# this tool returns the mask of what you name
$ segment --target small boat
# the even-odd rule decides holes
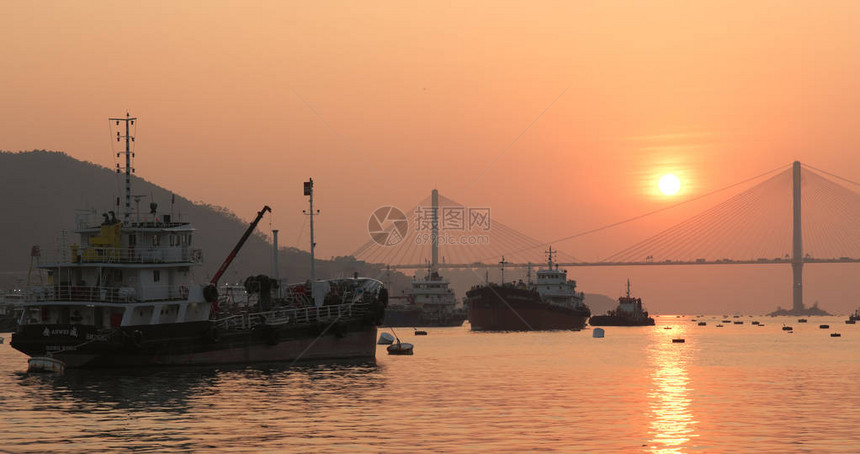
[[[818,327],[821,329],[828,329],[831,327],[827,324],[822,324]]]
[[[414,331],[414,335],[418,336],[419,335],[424,335],[426,336],[428,334],[427,331],[423,330],[419,330],[415,329]]]
[[[841,337],[841,334],[839,333],[832,333],[831,332],[830,337]]]
[[[856,321],[851,319],[845,321],[845,324],[852,324],[850,325],[856,324]],[[0,343],[2,343],[1,341]]]
[[[706,326],[707,324],[707,323],[703,321],[704,322],[698,322],[698,326]]]
[[[752,323],[752,325],[758,325],[761,323],[758,321],[754,321],[750,323]]]
[[[377,343],[379,345],[390,345],[394,343],[395,337],[390,334],[386,332],[384,332],[380,334],[379,339]]]
[[[398,340],[393,344],[388,346],[387,349],[389,355],[413,355],[413,345],[410,343],[403,343]]]
[[[800,318],[802,319],[798,319],[798,323],[807,323],[807,319],[806,319]]]
[[[685,343],[685,339],[681,338],[674,338],[673,340],[672,338],[672,343]]]
[[[28,373],[52,373],[63,374],[65,367],[65,363],[57,359],[47,356],[37,356],[29,358],[28,363]]]
[[[671,327],[667,326],[662,329],[667,330],[672,329]]]
[[[4,342],[4,338],[2,337],[0,337],[0,344],[3,344]]]
[[[622,296],[618,298],[618,306],[604,315],[591,316],[589,324],[593,326],[651,326],[655,325],[655,321],[643,307],[641,298],[635,298],[631,296],[630,289],[630,282],[628,278],[626,296]]]
[[[782,329],[784,331],[791,331],[794,329],[790,326],[783,326]]]
[[[742,321],[734,321],[733,324],[738,325],[742,325],[745,323]]]
[[[717,324],[716,327],[719,327],[717,328],[722,327],[725,325],[719,324]]]

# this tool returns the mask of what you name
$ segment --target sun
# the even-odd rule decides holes
[[[674,195],[680,191],[681,185],[679,178],[672,174],[666,174],[659,179],[658,186],[659,190],[665,195]]]

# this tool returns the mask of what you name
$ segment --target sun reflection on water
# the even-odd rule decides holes
[[[691,441],[698,436],[695,431],[696,421],[691,409],[691,390],[688,369],[696,346],[691,343],[673,343],[672,338],[685,338],[686,326],[679,324],[664,332],[659,323],[651,333],[652,342],[649,351],[649,364],[652,370],[650,375],[651,385],[648,395],[650,410],[650,450],[655,453],[684,453]]]

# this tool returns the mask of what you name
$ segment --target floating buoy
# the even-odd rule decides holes
[[[604,338],[605,334],[605,330],[601,328],[595,328],[593,331],[592,337],[595,338]]]
[[[391,345],[394,341],[394,335],[393,337],[390,333],[384,332],[380,334],[377,344],[382,345]]]
[[[685,339],[681,338],[674,338],[676,339],[672,339],[672,343],[685,343]]]
[[[830,337],[841,337],[841,334],[839,333],[832,333],[831,332]]]
[[[821,329],[829,329],[830,327],[830,326],[826,324],[823,324],[818,327]]]
[[[410,343],[402,343],[398,341],[397,343],[388,346],[387,349],[389,355],[413,355],[413,345]]]
[[[63,374],[65,367],[65,363],[52,357],[33,357],[28,360],[28,373],[52,373]]]

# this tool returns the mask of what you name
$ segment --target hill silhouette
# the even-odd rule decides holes
[[[32,245],[39,245],[43,251],[55,251],[64,233],[69,244],[78,240],[73,230],[76,215],[86,210],[99,214],[111,210],[122,211],[116,208],[117,199],[124,191],[124,179],[109,168],[75,159],[61,152],[35,150],[27,152],[0,152],[0,198],[3,214],[0,218],[0,288],[22,287],[26,282]],[[239,218],[228,209],[198,201],[194,202],[138,177],[132,176],[132,193],[146,196],[139,202],[142,214],[148,213],[150,201],[158,203],[158,214],[173,213],[174,220],[190,221],[195,228],[194,246],[203,250],[203,265],[193,271],[198,282],[208,281],[244,232],[249,222]],[[239,282],[252,275],[272,273],[272,243],[258,230],[248,240],[221,281]],[[349,257],[337,257],[332,260],[317,260],[317,276],[324,278],[351,276],[355,271],[364,276],[383,279],[382,266],[368,264]],[[279,275],[291,282],[305,281],[309,275],[310,253],[294,248],[279,248]],[[398,286],[408,286],[408,278],[403,274],[391,272],[391,280]],[[132,201],[132,211],[136,211],[136,204]]]
[[[73,231],[76,215],[85,212],[99,214],[114,210],[118,216],[117,199],[124,191],[124,177],[105,167],[76,159],[61,152],[35,150],[24,152],[0,152],[0,198],[3,215],[0,219],[0,289],[21,288],[27,283],[31,247],[38,244],[44,252],[56,251],[64,235],[68,244],[76,242],[78,237]],[[145,196],[140,202],[140,211],[145,216],[152,201],[158,203],[158,214],[171,213],[174,220],[190,221],[195,228],[194,246],[203,250],[203,265],[193,270],[195,279],[202,284],[210,279],[247,228],[249,222],[241,219],[226,208],[188,199],[138,177],[132,176],[132,194]],[[396,271],[386,272],[384,265],[367,263],[347,255],[327,260],[316,260],[316,273],[319,278],[347,277],[354,273],[382,280],[391,285],[391,295],[399,295],[409,289],[412,276],[423,277],[427,270],[415,270],[407,275]],[[222,282],[242,282],[248,276],[272,273],[272,242],[258,229],[248,240],[224,276]],[[290,282],[299,282],[308,279],[310,272],[310,252],[291,247],[281,247],[278,254],[280,277]],[[471,286],[483,280],[483,270],[441,270],[460,300]],[[614,300],[602,295],[587,295],[587,302],[595,313],[601,313],[614,306]],[[132,201],[132,211],[136,211],[138,205]]]

